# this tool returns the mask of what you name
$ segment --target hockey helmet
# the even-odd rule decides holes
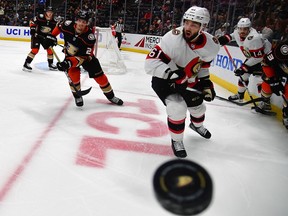
[[[88,22],[88,21],[90,17],[87,11],[80,10],[78,13],[76,18],[78,19],[82,19]]]
[[[51,11],[52,13],[53,11],[53,7],[51,6],[47,6],[45,10],[45,12]]]
[[[194,6],[192,6],[184,13],[183,20],[190,20],[196,22],[201,23],[201,26],[206,25],[209,23],[210,19],[210,15],[207,9],[202,7]]]
[[[237,24],[237,27],[240,28],[250,28],[251,26],[251,22],[249,18],[241,18]]]

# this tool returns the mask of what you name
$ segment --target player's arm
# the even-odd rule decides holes
[[[77,67],[81,66],[84,62],[91,61],[93,57],[93,49],[95,41],[95,40],[91,39],[87,44],[81,46],[81,55],[72,55],[71,54],[74,53],[73,47],[66,46],[65,49],[66,49],[65,52],[69,54],[70,53],[70,55],[66,56],[64,60],[60,63],[57,63],[57,66],[60,71],[65,71],[72,67]],[[83,54],[85,55],[82,55]]]
[[[164,52],[159,45],[156,45],[149,53],[146,58],[145,63],[145,69],[146,73],[159,78],[166,79],[168,78],[169,71],[171,71],[170,67],[168,65],[171,60],[171,58],[167,55]]]
[[[29,24],[30,30],[30,34],[31,36],[35,36],[36,32],[36,30],[38,23],[37,25],[38,21],[37,23],[37,17],[34,17],[34,18],[30,20]]]

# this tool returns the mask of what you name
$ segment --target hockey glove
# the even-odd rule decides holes
[[[44,49],[47,49],[52,46],[56,46],[57,44],[57,39],[56,37],[51,35],[47,35],[44,40],[43,39],[42,45]]]
[[[31,36],[35,36],[36,32],[36,31],[35,27],[31,27],[30,30],[30,34]]]
[[[64,61],[60,62],[59,62],[56,64],[59,71],[66,71],[72,66],[71,61],[65,59]]]
[[[271,79],[270,85],[272,92],[278,96],[280,96],[280,92],[283,92],[284,90],[284,88],[281,82],[279,81],[281,80],[275,79],[272,81]]]
[[[181,92],[185,91],[187,87],[188,81],[187,83],[188,78],[184,70],[178,69],[180,70],[170,71],[168,72],[169,74],[167,79],[170,84],[171,87],[175,89],[175,91],[180,93]]]
[[[222,37],[221,35],[218,39],[219,42],[221,46],[225,45],[231,41],[228,39],[228,35],[225,36],[224,34]]]
[[[210,79],[203,79],[205,80],[201,80],[203,88],[202,95],[203,93],[203,98],[204,100],[209,102],[213,101],[216,95],[216,93],[214,89],[214,86]]]
[[[242,76],[243,74],[248,72],[248,69],[246,65],[244,64],[242,64],[240,68],[236,69],[234,72],[235,76]]]

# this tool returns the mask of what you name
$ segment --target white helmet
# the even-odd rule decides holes
[[[251,26],[251,22],[249,18],[241,18],[238,23],[237,26],[239,28],[243,28],[247,27],[250,28]]]
[[[207,9],[205,8],[200,7],[196,6],[192,6],[184,13],[183,20],[189,20],[200,23],[202,27],[205,23],[207,25],[209,23],[210,19],[210,15]]]

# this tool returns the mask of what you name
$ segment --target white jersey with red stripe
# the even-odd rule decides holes
[[[155,46],[150,52],[147,56],[145,63],[145,69],[146,73],[160,78],[167,79],[169,70],[176,70],[180,68],[183,68],[189,78],[188,82],[192,83],[196,81],[196,77],[200,78],[204,77],[209,76],[209,71],[210,63],[215,57],[219,51],[220,45],[217,38],[206,32],[202,32],[199,36],[195,42],[191,43],[186,41],[183,36],[183,27],[180,27],[170,31],[164,35],[160,43]]]
[[[231,38],[231,40],[235,40],[244,55],[247,59],[245,62],[245,65],[250,66],[256,65],[256,64],[261,62],[263,59],[264,55],[268,53],[271,49],[271,43],[266,39],[262,38],[261,34],[258,33],[254,28],[250,28],[250,32],[244,40],[240,37],[237,29],[236,28],[232,34],[230,34]]]

